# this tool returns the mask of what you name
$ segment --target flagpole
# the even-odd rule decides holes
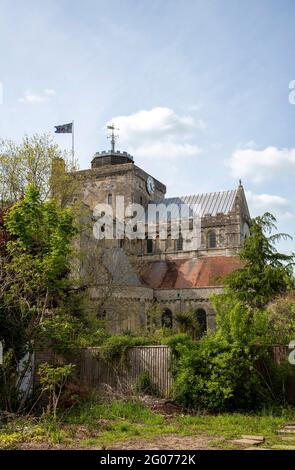
[[[74,167],[74,157],[75,153],[74,152],[74,121],[72,121],[72,164]]]

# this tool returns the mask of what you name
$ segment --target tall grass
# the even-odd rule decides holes
[[[90,426],[97,426],[99,420],[105,419],[108,420],[125,420],[134,423],[140,423],[148,425],[159,425],[163,423],[164,417],[154,413],[140,402],[132,400],[116,400],[110,403],[96,403],[93,401],[86,403],[74,409],[65,420],[70,424],[86,424]]]
[[[277,431],[282,425],[288,421],[295,421],[295,408],[288,408],[284,410],[268,410],[264,413],[256,414],[228,413],[213,415],[209,415],[189,416],[191,415],[177,417],[181,428],[187,428],[191,430],[195,429],[197,431],[206,433],[213,436],[217,435],[221,435],[226,438],[240,437],[243,434],[261,434],[267,437],[275,437]]]

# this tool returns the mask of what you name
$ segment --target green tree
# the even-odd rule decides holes
[[[33,185],[29,185],[23,200],[16,203],[7,213],[5,217],[3,230],[7,230],[10,237],[0,258],[0,337],[4,342],[6,366],[2,371],[2,396],[5,400],[5,406],[10,409],[22,409],[28,395],[20,393],[20,385],[24,376],[30,367],[34,345],[40,336],[45,318],[51,315],[54,310],[62,303],[69,294],[71,285],[68,275],[70,271],[71,249],[71,241],[77,230],[71,210],[62,208],[53,199],[43,202],[39,190]],[[25,355],[26,361],[20,374],[18,364]]]
[[[283,238],[291,238],[288,234],[280,233],[272,233],[277,230],[275,217],[271,213],[267,213],[252,220],[250,231],[250,235],[245,241],[244,246],[240,253],[243,266],[230,274],[225,283],[230,292],[240,300],[253,307],[262,307],[277,295],[283,294],[294,289],[295,284],[293,267],[295,263],[295,257],[294,253],[289,255],[279,252],[276,248],[276,244]]]
[[[8,213],[5,219],[5,227],[12,238],[7,244],[7,252],[13,262],[11,264],[14,269],[21,267],[19,260],[21,259],[24,264],[33,262],[35,267],[38,271],[38,280],[42,279],[47,288],[51,282],[59,282],[65,275],[69,269],[68,262],[71,249],[70,240],[77,231],[74,225],[74,220],[71,210],[60,208],[54,199],[42,202],[39,190],[34,186],[30,184],[23,200],[15,204]]]
[[[20,144],[7,140],[0,141],[0,200],[3,208],[9,206],[22,199],[29,185],[34,185],[38,191],[42,200],[46,200],[49,196],[53,196],[58,199],[60,203],[64,204],[78,189],[78,180],[72,177],[71,173],[77,166],[67,152],[62,152],[49,134],[35,135],[30,137],[26,135]]]
[[[282,345],[288,345],[290,341],[294,340],[295,336],[295,299],[294,295],[288,295],[279,297],[274,300],[267,305],[265,313],[267,318],[268,328],[267,335],[269,343],[275,345],[275,344]]]
[[[57,416],[57,411],[64,387],[68,379],[71,375],[75,369],[75,365],[71,364],[67,364],[58,366],[53,366],[46,363],[41,363],[38,368],[38,374],[40,378],[41,389],[40,398],[44,395],[47,395],[48,399],[48,403],[46,411],[46,415],[53,418],[55,421]]]
[[[175,315],[175,318],[178,324],[178,328],[180,333],[187,333],[194,338],[197,339],[201,337],[201,329],[194,310],[187,310],[189,311],[179,312]]]

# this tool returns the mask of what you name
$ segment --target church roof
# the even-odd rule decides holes
[[[201,216],[214,216],[220,213],[227,214],[232,211],[237,194],[238,189],[234,189],[236,190],[231,190],[207,193],[203,193],[180,197],[165,198],[164,200],[158,201],[159,205],[161,203],[167,206],[173,204],[177,205],[178,207],[183,204],[189,207],[191,213],[197,214]],[[173,219],[173,212],[171,216]]]
[[[155,289],[172,288],[189,288],[216,287],[222,285],[222,279],[234,270],[242,266],[241,259],[237,256],[205,256],[207,257],[164,261],[155,261],[150,263],[145,268],[141,275],[143,282],[150,287]]]

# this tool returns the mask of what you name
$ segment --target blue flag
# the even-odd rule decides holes
[[[72,131],[73,123],[68,123],[63,125],[55,126],[55,133],[72,133]]]

